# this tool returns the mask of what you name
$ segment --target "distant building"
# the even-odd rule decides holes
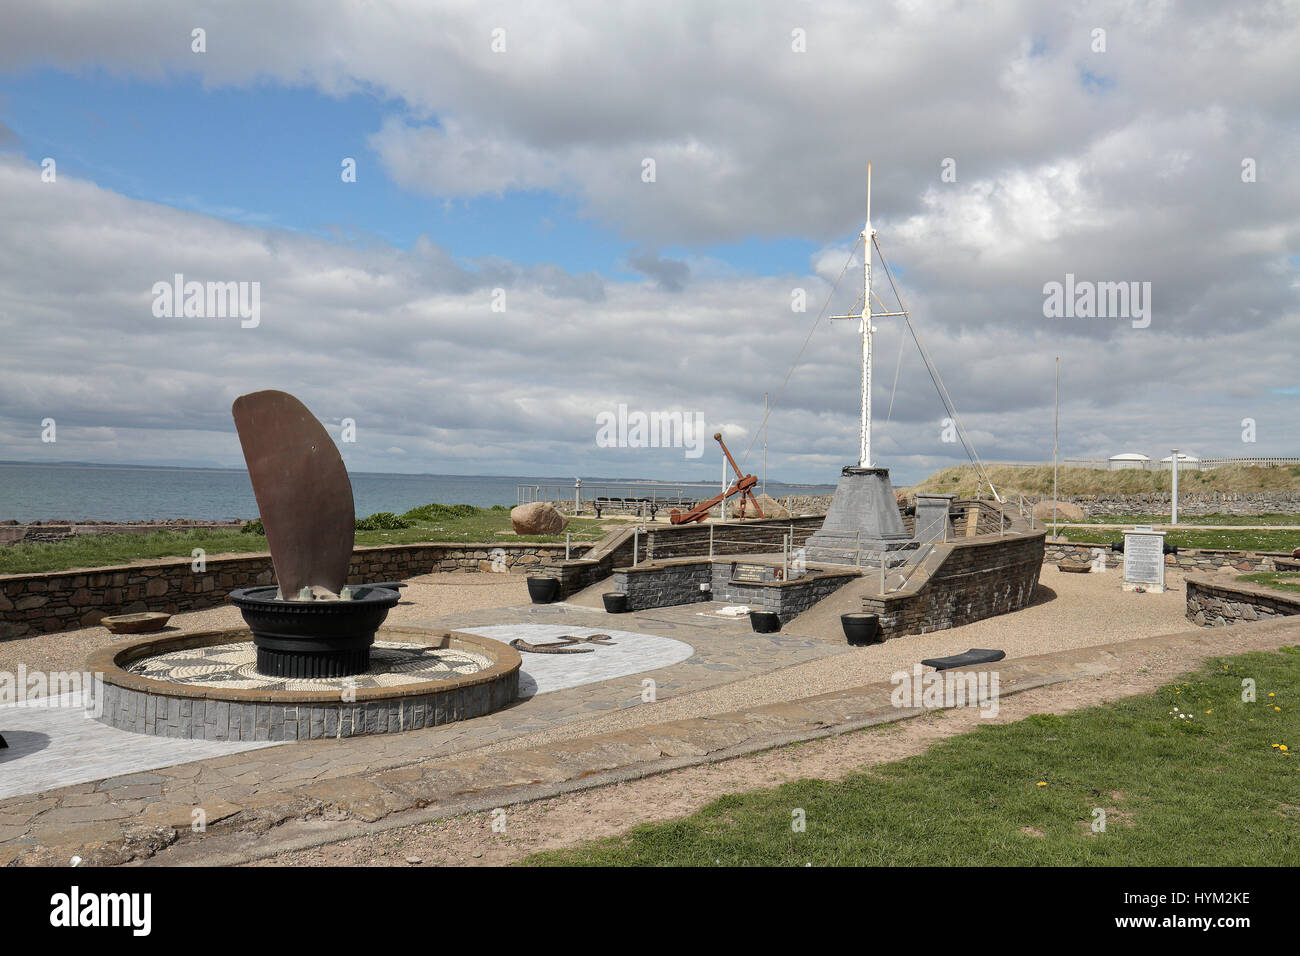
[[[1178,464],[1180,471],[1185,468],[1199,470],[1200,466],[1200,459],[1190,455],[1179,453],[1178,458]],[[1163,457],[1160,461],[1160,467],[1163,471],[1172,468],[1173,455]]]
[[[1112,456],[1108,460],[1108,470],[1143,469],[1149,469],[1151,465],[1151,459],[1147,456],[1137,453],[1124,453]]]

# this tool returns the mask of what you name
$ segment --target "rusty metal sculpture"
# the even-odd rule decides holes
[[[373,585],[346,586],[354,542],[355,522],[352,488],[340,454],[322,425],[298,399],[282,391],[266,390],[238,397],[232,410],[270,549],[277,585],[233,590],[228,599],[238,607],[255,638],[258,673],[277,677],[307,679],[340,677],[367,671],[375,633],[400,597],[396,588]]]
[[[715,433],[714,437],[738,479],[725,492],[699,503],[693,508],[685,512],[674,509],[670,512],[670,522],[675,525],[702,521],[707,517],[709,509],[725,499],[737,494],[742,495],[737,512],[737,517],[744,520],[747,502],[752,503],[757,517],[764,518],[760,504],[753,495],[752,488],[758,484],[757,476],[743,474],[735,462],[724,442],[721,433]]]
[[[354,542],[355,518],[352,487],[342,458],[326,430],[301,401],[284,391],[266,390],[241,396],[234,401],[232,411],[281,592],[286,599],[296,595],[305,587],[319,586],[337,594],[346,582]]]

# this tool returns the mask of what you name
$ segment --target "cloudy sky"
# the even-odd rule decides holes
[[[425,0],[195,3],[49,1],[6,12],[0,54],[0,460],[241,465],[229,404],[245,391],[279,387],[300,396],[337,436],[343,418],[356,421],[356,442],[341,446],[353,470],[478,474],[542,474],[711,479],[719,475],[717,450],[598,447],[596,415],[618,409],[697,413],[757,470],[764,392],[772,396],[767,463],[773,480],[827,482],[857,457],[859,340],[853,323],[815,321],[863,226],[866,161],[874,162],[873,223],[904,298],[980,455],[991,462],[1051,460],[1054,358],[1061,356],[1061,455],[1164,454],[1173,446],[1204,456],[1300,455],[1300,170],[1300,3],[861,2],[430,3]],[[878,319],[874,454],[902,484],[966,457],[943,433],[944,407],[897,318]],[[186,281],[260,283],[260,319],[156,314],[154,286],[180,273]],[[1044,316],[1045,283],[1150,282],[1150,319]],[[859,260],[829,299],[831,314],[851,309],[862,286]],[[42,442],[42,420],[56,420],[57,442]],[[894,304],[879,269],[875,291]]]

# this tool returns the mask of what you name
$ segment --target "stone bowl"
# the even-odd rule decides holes
[[[276,598],[276,586],[264,586],[232,591],[228,599],[239,608],[253,636],[257,652],[256,668],[261,674],[290,678],[328,678],[363,673],[369,668],[370,652],[376,632],[400,597],[396,590],[371,586],[353,587],[351,600],[290,601]]]
[[[100,623],[113,633],[128,634],[158,631],[165,627],[171,615],[163,612],[142,612],[119,615],[107,616],[101,619]]]

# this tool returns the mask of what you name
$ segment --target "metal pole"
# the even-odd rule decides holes
[[[580,513],[581,503],[580,491],[581,491],[581,478],[575,478],[575,514]]]
[[[866,220],[863,233],[864,243],[864,300],[861,323],[863,360],[862,379],[862,406],[860,467],[871,468],[870,437],[871,395],[871,347],[872,343],[871,308],[871,249],[873,234],[870,221],[871,181],[871,163],[868,162],[868,175]]]
[[[789,580],[789,560],[790,540],[789,536],[783,536],[783,580]]]
[[[711,561],[714,556],[714,525],[710,524],[709,529],[709,557]]]
[[[880,589],[883,596],[886,592],[886,559],[885,552],[882,552],[880,562]]]
[[[634,557],[633,564],[634,568],[638,564],[639,558],[639,528],[634,528]]]
[[[769,412],[769,408],[768,393],[764,392],[764,408],[765,412],[763,422],[763,468],[762,491],[766,495],[767,459],[767,424]]]
[[[1059,356],[1057,356],[1055,363],[1056,370],[1055,375],[1056,382],[1055,389],[1053,473],[1053,538],[1057,537],[1058,470],[1059,424]]]
[[[861,567],[861,547],[860,536],[861,532],[857,531],[855,534],[856,549],[855,554],[855,566],[860,569]]]
[[[720,519],[725,522],[727,514],[727,501],[725,496],[728,486],[727,462],[724,454],[722,462],[722,483],[721,492],[723,496],[720,502]]]
[[[571,533],[566,531],[566,560],[570,560],[571,556]]]
[[[1172,473],[1172,490],[1171,497],[1172,501],[1171,524],[1177,525],[1178,521],[1178,482],[1179,450],[1175,447],[1172,451],[1171,463]]]

